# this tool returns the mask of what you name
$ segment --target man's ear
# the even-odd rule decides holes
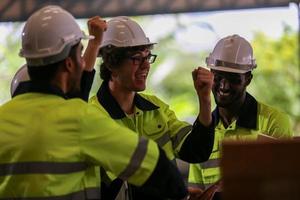
[[[115,78],[118,74],[116,71],[116,69],[108,68],[107,68],[111,73],[111,80],[114,76]]]
[[[67,57],[64,62],[65,64],[65,65],[64,69],[69,72],[73,71],[74,64],[72,59],[70,58],[72,57]]]
[[[250,74],[246,76],[246,86],[248,86],[250,84],[253,77],[252,73],[250,73]]]

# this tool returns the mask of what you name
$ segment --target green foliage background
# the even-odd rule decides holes
[[[11,80],[14,74],[17,70],[22,64],[26,64],[24,59],[19,57],[18,55],[20,48],[20,37],[21,33],[22,23],[6,23],[5,25],[7,28],[7,33],[5,38],[1,38],[0,47],[0,104],[1,104],[9,99],[10,99],[10,86]]]
[[[273,40],[265,36],[263,33],[257,32],[251,42],[253,46],[258,66],[254,71],[254,77],[248,91],[261,101],[278,108],[289,114],[293,124],[295,135],[300,135],[300,81],[299,48],[298,33],[292,31],[290,27],[285,26],[285,31],[281,38]],[[169,33],[159,40],[153,51],[158,57],[157,61],[153,64],[148,81],[148,87],[146,92],[155,94],[170,104],[171,108],[175,110],[179,118],[189,120],[193,120],[199,109],[197,100],[193,86],[191,74],[192,70],[198,66],[204,65],[204,61],[209,52],[201,51],[194,53],[187,53],[182,50],[176,40],[173,33]],[[10,99],[10,83],[13,76],[19,67],[25,63],[24,59],[19,57],[18,54],[20,47],[20,36],[23,23],[6,23],[8,34],[0,43],[0,104],[2,104]],[[91,95],[95,94],[101,82],[97,74],[91,93]],[[147,24],[151,18],[149,17],[137,17],[136,20],[143,25]],[[157,78],[161,71],[168,67],[167,73],[160,79]],[[80,20],[81,27],[85,27],[85,20]],[[99,62],[99,60],[95,70],[98,70]]]

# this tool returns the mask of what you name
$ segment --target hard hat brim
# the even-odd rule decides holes
[[[143,43],[133,44],[135,45],[129,44],[120,43],[113,41],[115,42],[110,42],[104,43],[100,45],[100,48],[103,48],[108,46],[123,47],[134,47],[139,46],[154,45],[158,43],[153,42],[155,43],[151,42]]]
[[[209,65],[207,67],[214,70],[228,72],[235,73],[239,73],[241,74],[251,71],[251,69],[247,70],[237,69],[233,67],[216,66],[215,66]]]
[[[88,35],[84,33],[86,32],[82,31],[83,36],[82,37],[81,39],[86,40],[90,40],[95,39],[95,36],[93,35]]]

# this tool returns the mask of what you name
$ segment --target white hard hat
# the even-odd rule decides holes
[[[236,73],[245,73],[253,70],[256,66],[255,60],[253,57],[253,50],[249,42],[242,37],[238,35],[231,35],[233,36],[228,36],[222,39],[218,42],[213,50],[206,59],[206,63],[208,68],[214,69],[216,70],[229,72]]]
[[[140,27],[138,23],[137,23],[131,19],[125,16],[121,16],[113,18],[107,22],[107,29],[104,33],[102,42],[100,46],[100,48],[112,45],[116,47],[129,47],[145,45],[149,45],[156,44],[151,42],[150,41],[148,37],[147,38],[142,28]]]
[[[17,88],[21,82],[29,81],[30,79],[28,73],[27,66],[25,63],[24,66],[23,64],[19,70],[18,68],[18,70],[15,74],[11,82],[10,91],[12,97],[15,92]]]
[[[92,39],[93,37],[85,35],[83,31],[81,31],[73,16],[70,13],[58,6],[47,6],[37,11],[29,17],[22,32],[22,47],[20,51],[20,56],[25,57],[28,65],[33,66],[41,66],[54,63],[64,59],[67,57],[72,46],[79,42],[82,39]]]

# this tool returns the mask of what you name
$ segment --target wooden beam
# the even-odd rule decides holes
[[[36,0],[1,0],[0,7],[0,22],[11,21],[25,21],[36,10],[46,5],[52,4],[59,5],[69,11],[77,18],[88,18],[95,15],[99,15],[103,17],[110,17],[124,15],[128,16],[145,15],[156,14],[179,13],[190,12],[211,11],[224,10],[257,8],[287,6],[291,2],[295,2],[300,0],[224,0],[151,0],[78,0],[42,0],[44,1]]]

